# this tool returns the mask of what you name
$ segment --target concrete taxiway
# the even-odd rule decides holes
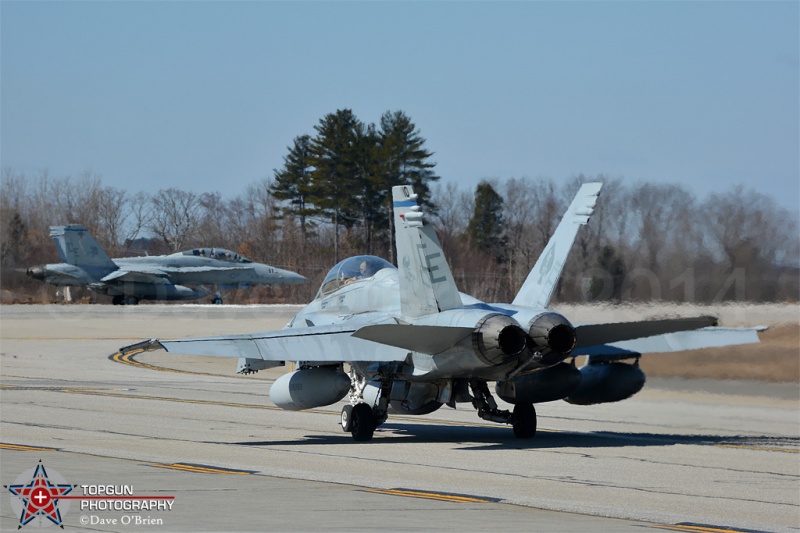
[[[643,530],[714,531],[725,528],[773,531],[800,531],[800,406],[795,385],[654,381],[633,399],[616,404],[581,408],[560,402],[538,405],[540,433],[530,441],[515,440],[509,428],[480,421],[472,409],[442,409],[425,417],[390,417],[369,443],[356,443],[338,427],[339,405],[298,413],[277,410],[268,400],[268,386],[283,369],[246,376],[234,375],[236,360],[188,357],[158,352],[119,357],[118,347],[151,337],[176,337],[264,331],[283,327],[298,307],[145,306],[133,307],[89,306],[3,306],[0,310],[0,473],[3,485],[18,484],[20,475],[40,462],[72,485],[127,486],[135,496],[175,497],[172,511],[88,507],[93,500],[73,499],[62,517],[65,528],[105,531],[191,531],[384,530],[635,531]],[[20,522],[7,497],[0,505],[0,529],[16,530]],[[84,489],[76,487],[72,494],[81,497]]]

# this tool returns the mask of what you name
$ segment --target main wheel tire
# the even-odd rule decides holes
[[[218,297],[214,297],[211,302],[211,303],[215,305],[219,305],[223,304],[223,302],[222,298]]]
[[[112,297],[112,305],[122,305],[124,302],[124,296],[120,295],[116,295]]]
[[[139,303],[139,299],[135,296],[129,296],[125,298],[125,305],[136,305]]]
[[[517,438],[529,439],[534,437],[537,429],[537,418],[534,406],[530,403],[520,403],[515,405],[513,413],[514,420],[512,425],[514,434]]]
[[[352,418],[353,406],[349,404],[343,407],[341,414],[341,425],[344,432],[351,432],[352,426]]]
[[[354,440],[363,442],[371,440],[373,436],[376,427],[376,423],[374,415],[370,406],[364,403],[360,403],[352,407],[351,418],[351,426],[350,430]]]

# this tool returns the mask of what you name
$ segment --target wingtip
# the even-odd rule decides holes
[[[163,344],[158,339],[152,338],[131,345],[120,347],[119,352],[123,355],[134,352],[154,351],[160,349],[167,351]]]

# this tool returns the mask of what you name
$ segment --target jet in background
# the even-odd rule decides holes
[[[26,271],[30,277],[58,286],[86,286],[93,290],[111,295],[113,304],[137,305],[140,300],[192,300],[208,296],[209,292],[191,288],[186,285],[213,285],[223,290],[239,288],[248,288],[254,285],[289,285],[307,282],[306,278],[296,273],[255,262],[228,250],[220,248],[198,248],[168,255],[110,259],[84,226],[74,224],[63,226],[51,226],[51,234],[57,247],[62,263],[33,266]],[[222,303],[221,293],[217,292],[212,299],[212,303]]]
[[[580,226],[588,223],[601,187],[600,183],[584,183],[512,303],[485,303],[458,291],[433,227],[428,224],[410,186],[392,188],[398,267],[374,256],[356,256],[336,264],[325,278],[315,299],[298,313],[282,331],[192,339],[161,340],[153,339],[120,349],[125,354],[157,349],[184,354],[239,358],[238,372],[245,374],[294,361],[297,369],[275,380],[269,393],[274,405],[287,410],[305,410],[333,404],[348,397],[341,414],[341,427],[358,441],[367,441],[391,413],[425,416],[445,404],[471,403],[481,419],[512,425],[516,437],[533,438],[538,424],[534,404],[562,399],[580,405],[614,402],[633,396],[643,388],[646,379],[637,362],[643,353],[655,353],[759,342],[756,328],[719,328],[715,317],[696,317],[603,324],[575,325],[548,306]],[[487,384],[494,383],[496,395],[514,406],[513,412],[499,408]],[[574,357],[587,355],[587,364],[577,369]]]

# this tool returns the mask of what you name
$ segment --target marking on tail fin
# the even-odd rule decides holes
[[[516,305],[535,307],[547,307],[558,282],[580,226],[587,224],[589,219],[593,212],[601,187],[603,183],[585,183],[580,188],[555,231],[512,303]]]
[[[441,252],[425,253],[427,246],[425,243],[420,243],[416,246],[425,261],[425,266],[429,272],[429,276],[423,277],[423,281],[430,280],[431,284],[435,284],[445,282],[448,280],[446,275],[434,278],[434,271],[440,270],[439,266],[435,264],[432,264],[432,260],[442,257]]]
[[[399,186],[392,189],[400,280],[401,310],[406,316],[415,317],[433,314],[444,310],[463,306],[450,269],[446,261],[434,229],[425,223],[423,213],[410,186]]]

